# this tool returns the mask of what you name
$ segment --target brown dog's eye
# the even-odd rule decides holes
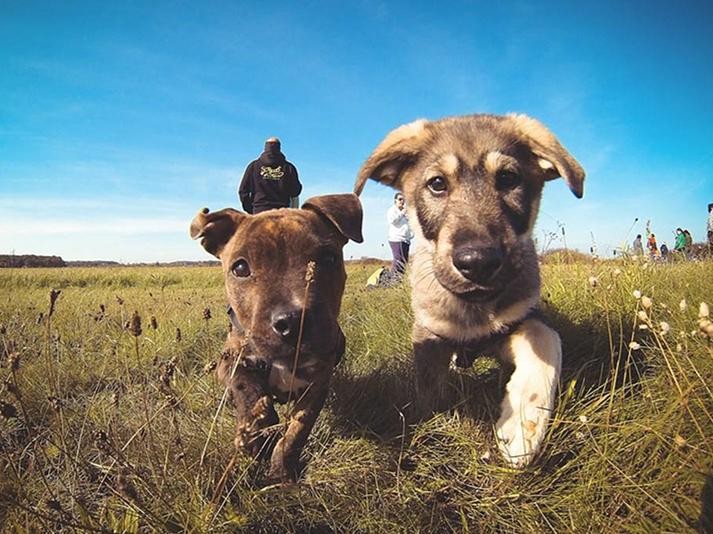
[[[519,186],[522,182],[522,176],[518,173],[514,171],[504,169],[497,172],[496,177],[496,186],[498,190],[506,190],[513,189]]]
[[[237,277],[246,277],[250,276],[251,272],[250,268],[246,260],[241,258],[235,262],[231,268],[231,273]]]
[[[437,176],[430,179],[427,183],[427,187],[435,194],[440,194],[444,193],[447,189],[446,181],[442,176]]]

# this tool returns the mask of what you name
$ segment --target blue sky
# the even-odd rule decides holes
[[[696,240],[704,240],[707,202],[713,202],[713,2],[449,2],[438,5],[428,2],[46,2],[0,0],[0,253],[57,254],[67,259],[106,259],[133,262],[208,258],[200,246],[188,238],[188,224],[198,208],[238,206],[235,188],[244,168],[261,150],[265,137],[279,135],[287,157],[297,165],[304,185],[303,197],[351,190],[358,167],[389,130],[411,120],[477,112],[530,114],[546,124],[587,170],[585,197],[577,201],[561,180],[547,184],[536,233],[538,239],[564,225],[568,246],[589,250],[593,237],[602,255],[632,238],[650,219],[653,232],[670,246],[676,226],[688,227]],[[392,199],[392,191],[373,182],[364,191],[366,243],[348,245],[346,256],[387,256],[385,212]]]

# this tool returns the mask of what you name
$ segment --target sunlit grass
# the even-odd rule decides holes
[[[233,421],[227,408],[213,421],[223,392],[206,366],[218,356],[228,326],[220,268],[17,269],[0,271],[0,516],[4,530],[56,531],[62,529],[131,531],[360,531],[635,532],[696,530],[703,496],[713,493],[713,355],[700,302],[711,302],[713,264],[700,262],[671,265],[610,264],[596,263],[544,266],[543,308],[563,340],[565,358],[559,400],[542,455],[531,467],[517,472],[499,458],[492,431],[505,379],[494,359],[477,360],[473,369],[452,372],[451,411],[417,424],[411,420],[410,312],[408,287],[368,290],[363,286],[373,267],[351,266],[340,319],[347,338],[347,352],[333,380],[332,392],[305,450],[306,471],[299,484],[289,487],[263,487],[263,466],[239,455],[219,496],[213,495],[233,455]],[[51,289],[61,290],[50,317]],[[134,314],[141,318],[141,332],[130,328]]]

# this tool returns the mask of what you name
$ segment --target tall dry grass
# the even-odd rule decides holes
[[[263,466],[239,455],[233,465],[233,421],[228,409],[218,410],[223,391],[212,378],[210,362],[218,356],[226,330],[222,277],[218,268],[127,268],[0,271],[0,517],[4,531],[269,531],[410,532],[417,531],[554,532],[689,531],[701,528],[702,500],[713,501],[713,354],[701,302],[712,301],[711,262],[654,265],[593,263],[544,266],[543,308],[563,339],[565,359],[559,400],[541,457],[528,469],[513,471],[498,457],[492,430],[506,377],[496,361],[486,355],[471,369],[451,372],[450,411],[416,424],[409,415],[413,395],[409,337],[411,317],[407,287],[367,290],[363,286],[373,267],[350,266],[341,322],[347,338],[347,354],[337,370],[330,397],[305,450],[306,471],[299,484],[288,487],[263,487]],[[50,290],[60,290],[50,314]]]

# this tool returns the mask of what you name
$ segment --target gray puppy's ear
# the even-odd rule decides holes
[[[324,217],[345,237],[359,243],[363,242],[362,229],[363,213],[361,204],[356,194],[334,194],[313,197],[309,198],[302,206],[302,209],[314,211]]]
[[[376,148],[362,166],[359,172],[354,188],[354,193],[359,196],[365,185],[366,181],[370,178],[400,190],[400,176],[404,169],[415,162],[425,142],[429,138],[426,126],[428,123],[424,118],[416,121],[403,125],[391,131]]]
[[[221,251],[236,231],[240,223],[247,215],[234,209],[228,208],[216,212],[210,213],[208,208],[203,208],[194,218],[190,226],[190,235],[192,239],[196,239],[201,238],[201,244],[207,252],[219,258]]]
[[[538,159],[538,164],[543,171],[546,180],[551,180],[559,177],[563,178],[575,196],[579,198],[583,197],[585,172],[581,166],[561,144],[555,136],[540,122],[525,115],[510,114],[505,119],[511,121],[519,135],[527,140]]]

